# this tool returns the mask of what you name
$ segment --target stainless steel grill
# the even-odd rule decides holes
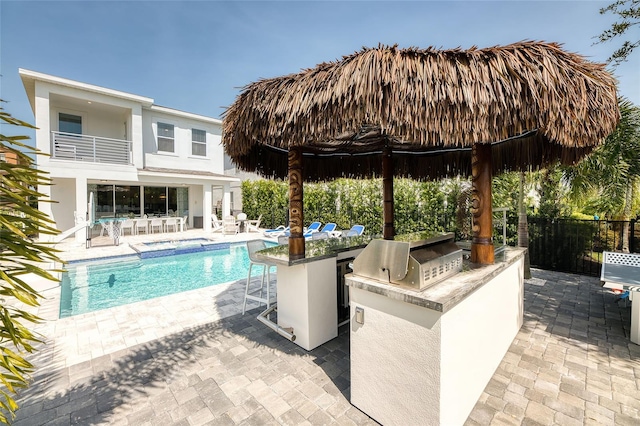
[[[421,290],[430,286],[462,270],[462,251],[454,242],[454,233],[445,233],[414,241],[372,240],[353,262],[353,274],[395,285],[401,285]]]

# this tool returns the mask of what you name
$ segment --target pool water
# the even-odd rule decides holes
[[[72,316],[186,291],[246,278],[248,272],[249,260],[245,244],[222,245],[220,249],[153,258],[140,259],[138,255],[114,260],[82,263],[68,266],[67,271],[62,275],[61,288],[60,318]],[[261,276],[262,267],[253,267],[251,276]],[[268,247],[274,245],[267,242]]]

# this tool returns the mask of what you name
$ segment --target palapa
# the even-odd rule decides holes
[[[588,61],[583,56],[565,51],[556,43],[524,41],[505,46],[447,50],[388,47],[367,48],[334,62],[324,63],[296,74],[261,80],[247,85],[223,116],[223,143],[225,151],[239,169],[257,172],[266,177],[285,178],[290,174],[290,151],[300,151],[302,162],[301,178],[308,181],[338,178],[379,176],[383,174],[383,151],[388,157],[386,173],[416,179],[428,179],[473,174],[472,160],[474,147],[486,151],[479,157],[490,163],[485,173],[496,174],[506,171],[538,169],[557,161],[568,165],[576,163],[614,130],[619,118],[615,79],[603,64]]]

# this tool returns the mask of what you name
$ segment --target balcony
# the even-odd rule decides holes
[[[132,165],[132,145],[131,141],[122,140],[100,137],[53,131],[51,141],[51,158],[60,160],[115,164],[128,165]]]

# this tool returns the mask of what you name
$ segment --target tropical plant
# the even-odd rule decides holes
[[[606,7],[600,9],[600,14],[612,13],[618,16],[619,20],[613,23],[611,27],[600,34],[597,37],[599,43],[607,42],[615,38],[620,37],[625,33],[629,34],[632,27],[636,26],[640,24],[640,0],[617,0]],[[621,47],[615,50],[608,60],[616,65],[626,60],[629,55],[640,45],[640,39],[624,41]]]
[[[563,171],[566,170],[558,165],[555,165],[541,171],[539,178],[538,184],[539,204],[538,202],[537,216],[548,219],[565,218],[570,216],[572,208],[567,199],[570,188],[565,180],[563,180]]]
[[[587,211],[599,213],[611,218],[624,221],[628,221],[634,214],[634,207],[637,203],[640,183],[640,126],[640,108],[622,97],[619,101],[620,113],[620,121],[613,133],[606,138],[605,142],[588,157],[575,167],[564,169],[564,176],[570,184],[572,198],[577,203],[586,207]],[[624,227],[622,237],[622,251],[628,252],[629,248],[628,227]]]
[[[11,157],[12,161],[0,162],[0,298],[0,404],[0,422],[9,423],[18,407],[13,395],[27,386],[35,366],[24,357],[35,350],[34,345],[41,341],[39,336],[28,328],[28,324],[38,323],[40,319],[28,311],[29,307],[38,307],[41,295],[27,283],[27,276],[33,275],[56,281],[55,277],[42,266],[42,262],[59,262],[55,248],[45,243],[39,243],[32,238],[38,234],[53,235],[59,233],[52,225],[52,221],[35,207],[36,201],[45,196],[34,189],[41,185],[48,185],[49,181],[45,174],[34,167],[34,162],[29,154],[36,155],[38,151],[22,142],[29,137],[0,135],[0,152],[5,153],[6,158]],[[0,108],[0,121],[10,125],[33,128],[30,124],[16,119]]]

